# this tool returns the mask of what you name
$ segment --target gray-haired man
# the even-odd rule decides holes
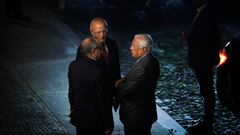
[[[152,125],[157,119],[157,114],[155,100],[155,90],[158,78],[159,78],[160,70],[159,63],[157,59],[153,57],[151,53],[153,42],[152,37],[148,34],[139,34],[134,36],[130,50],[133,58],[136,59],[136,63],[135,63],[130,71],[124,79],[118,80],[115,84],[116,87],[119,88],[120,98],[120,119],[124,126],[125,135],[151,135],[151,129]]]

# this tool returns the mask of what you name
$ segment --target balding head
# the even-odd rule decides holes
[[[106,39],[107,35],[108,28],[106,27],[108,26],[106,21],[102,18],[95,18],[91,21],[90,26],[90,31],[93,37],[96,38],[99,43],[104,43]]]
[[[90,32],[93,30],[96,24],[103,24],[107,29],[108,25],[107,23],[103,18],[97,17],[99,18],[95,18],[91,21],[90,26]]]
[[[81,54],[85,55],[86,56],[91,53],[92,50],[99,47],[99,45],[97,41],[92,37],[88,37],[86,38],[82,41],[82,43],[80,49]]]

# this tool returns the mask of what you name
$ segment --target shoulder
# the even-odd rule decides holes
[[[159,63],[157,59],[150,53],[151,54],[147,54],[144,58],[143,56],[142,61],[144,63],[155,63],[153,64],[158,63]]]
[[[89,59],[84,60],[83,64],[81,65],[83,66],[87,66],[84,68],[88,68],[86,69],[96,71],[98,72],[102,70],[103,69],[100,63],[99,62],[88,58]]]
[[[75,60],[71,62],[68,67],[68,72],[70,73],[79,72],[79,67],[81,67],[80,64],[81,66],[80,61],[76,60]]]
[[[139,66],[140,66],[146,70],[149,70],[147,69],[152,70],[153,70],[153,67],[157,67],[156,68],[160,66],[158,60],[150,54],[147,55],[140,60],[139,62]]]
[[[106,40],[106,42],[111,43],[116,43],[116,40],[112,39],[111,37],[107,37]]]
[[[117,44],[116,40],[113,39],[109,37],[107,37],[105,42],[107,42],[105,43],[109,46],[117,46]]]
[[[89,61],[85,61],[82,65],[81,68],[83,68],[87,70],[87,71],[84,72],[89,72],[95,74],[96,75],[103,72],[104,70],[104,69],[100,63],[98,62],[100,61],[90,60]]]
[[[77,61],[75,60],[73,61],[71,61],[69,65],[69,68],[71,68],[77,65]]]

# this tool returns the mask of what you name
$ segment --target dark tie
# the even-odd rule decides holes
[[[102,55],[104,59],[104,61],[108,64],[109,64],[109,60],[108,55],[109,55],[107,51],[105,46],[103,45],[102,51]]]

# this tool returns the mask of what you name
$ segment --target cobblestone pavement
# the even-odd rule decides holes
[[[65,128],[43,102],[36,94],[32,88],[18,75],[13,68],[4,66],[5,65],[0,64],[0,104],[1,108],[0,113],[0,134],[3,135],[67,135],[69,134]]]
[[[202,99],[201,99],[198,86],[195,79],[194,75],[187,65],[187,47],[182,40],[180,35],[183,30],[184,32],[185,25],[180,25],[164,28],[157,32],[153,32],[154,39],[156,39],[156,43],[159,49],[157,53],[159,60],[161,64],[161,77],[158,85],[156,95],[163,101],[159,104],[163,110],[164,110],[185,128],[186,128],[201,117],[203,113]],[[222,106],[219,100],[217,99],[216,104],[217,102],[215,114],[214,130],[213,134],[222,135],[233,135],[240,134],[240,122],[239,118],[235,117],[229,110]],[[233,36],[239,35],[239,27],[233,24],[229,25],[225,23],[219,25],[223,38],[223,42],[227,43],[225,42],[229,39],[225,36]]]
[[[186,43],[182,40],[181,36],[181,32],[186,30],[188,26],[185,24],[181,24],[160,28],[162,29],[153,30],[150,32],[155,42],[155,47],[153,52],[160,62],[161,72],[160,78],[158,84],[156,91],[156,97],[160,99],[158,103],[160,107],[176,120],[176,121],[186,129],[186,128],[200,119],[203,114],[203,101],[200,95],[198,85],[192,70],[188,67],[187,62],[187,47]],[[215,114],[214,129],[213,134],[220,135],[235,135],[240,134],[240,119],[235,116],[232,112],[220,104],[216,93],[216,109]],[[239,25],[232,23],[229,24],[223,21],[219,26],[222,36],[223,44],[229,40],[229,37],[235,37],[240,35],[239,29]],[[121,63],[121,68],[124,76],[130,68],[134,61],[130,56],[129,49],[128,47],[123,47],[120,49]]]
[[[202,98],[201,98],[196,80],[191,70],[188,66],[186,61],[187,59],[187,47],[185,43],[181,38],[182,31],[186,31],[189,26],[185,24],[171,25],[157,29],[152,30],[145,31],[152,35],[156,45],[154,49],[154,54],[158,59],[160,63],[161,69],[161,73],[160,77],[156,91],[156,96],[159,100],[159,106],[177,121],[181,125],[186,129],[189,126],[195,122],[200,119],[203,114]],[[235,135],[240,134],[240,120],[232,114],[232,112],[222,106],[217,98],[216,104],[217,103],[215,114],[214,130],[213,133],[215,135]],[[129,48],[126,44],[131,44],[129,39],[128,43],[124,42],[120,42],[122,46],[119,46],[120,50],[121,66],[122,75],[126,75],[134,61],[131,57],[129,50]],[[225,44],[228,39],[227,36],[232,36],[239,33],[239,29],[235,28],[235,24],[221,24],[220,26],[223,37],[223,41]]]
[[[157,27],[151,26],[154,29],[149,29],[149,25],[136,24],[132,25],[130,20],[124,22],[123,19],[118,19],[118,16],[116,22],[121,22],[120,25],[114,26],[114,18],[107,18],[111,23],[110,35],[114,38],[118,40],[119,44],[121,63],[121,71],[124,76],[129,70],[134,61],[131,57],[129,50],[130,41],[128,36],[132,36],[134,32],[151,34],[155,42],[156,46],[154,52],[160,63],[161,69],[161,73],[156,92],[156,97],[160,99],[158,103],[160,107],[176,120],[179,124],[186,128],[199,119],[200,119],[203,113],[202,99],[201,99],[197,83],[191,69],[189,69],[186,61],[187,59],[187,47],[185,42],[181,38],[182,31],[187,31],[189,26],[186,22],[191,21],[188,15],[184,18],[181,16],[187,12],[177,14],[174,10],[171,15],[167,15],[161,14],[158,19],[161,23],[157,24]],[[220,135],[235,135],[240,134],[240,120],[232,114],[229,110],[222,106],[217,98],[216,104],[217,103],[215,114],[214,130],[213,134]],[[239,35],[239,23],[232,21],[227,22],[221,22],[220,27],[224,44],[230,36]],[[88,23],[85,25],[83,20],[87,20],[80,15],[77,19],[70,19],[65,17],[64,21],[78,33],[83,32],[88,33]],[[154,21],[157,19],[154,16]]]

